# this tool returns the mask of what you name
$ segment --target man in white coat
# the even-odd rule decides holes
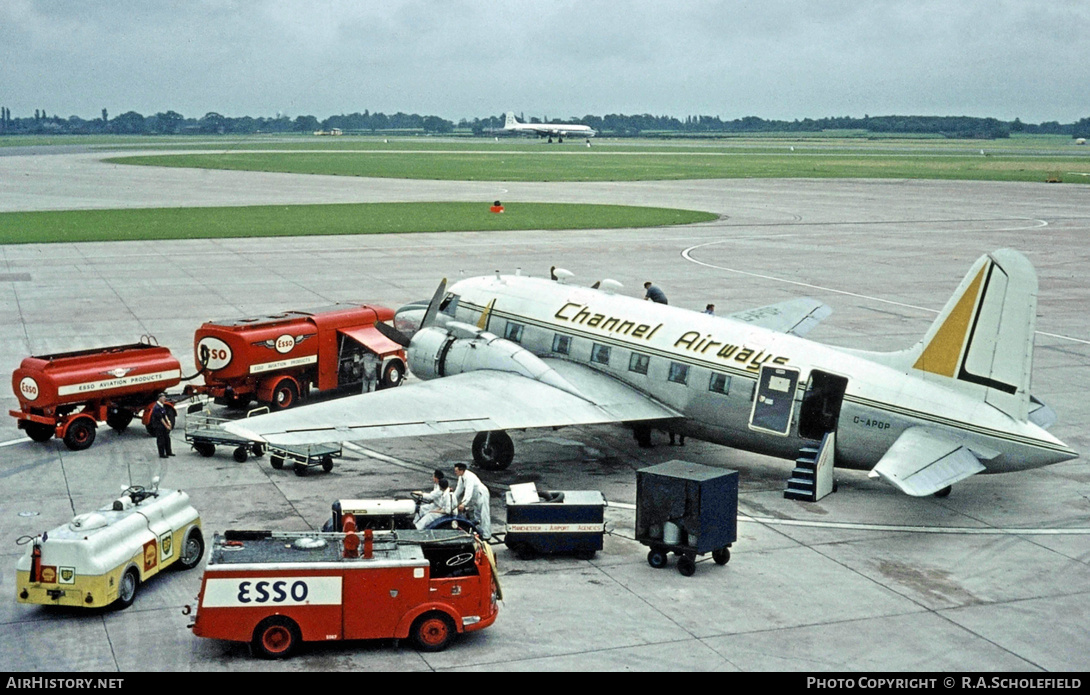
[[[436,485],[437,492],[428,511],[420,516],[415,522],[416,528],[421,530],[427,528],[432,523],[443,517],[453,516],[456,504],[452,491],[446,478],[439,478]]]
[[[426,514],[439,508],[438,502],[441,495],[441,491],[439,481],[445,479],[444,471],[436,468],[433,472],[433,488],[431,492],[425,494],[423,491],[413,491],[412,496],[419,499],[420,503],[414,520],[418,520]]]
[[[458,504],[458,510],[475,523],[480,531],[482,538],[489,539],[491,534],[490,511],[490,495],[487,488],[474,473],[468,471],[466,463],[458,462],[454,467],[458,480],[454,496]]]

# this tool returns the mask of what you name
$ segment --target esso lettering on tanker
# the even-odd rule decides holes
[[[37,399],[40,392],[37,382],[32,377],[24,377],[19,384],[19,393],[26,401],[33,401]]]
[[[327,605],[339,605],[341,601],[341,577],[266,577],[248,576],[227,579],[209,578],[205,585],[202,606],[227,608],[232,607]]]
[[[220,339],[213,337],[204,337],[197,343],[197,356],[199,364],[210,370],[214,371],[226,368],[231,363],[233,356],[230,346]]]
[[[278,337],[275,342],[275,347],[276,351],[282,354],[285,354],[291,351],[294,347],[296,343],[296,339],[294,336],[285,334]]]

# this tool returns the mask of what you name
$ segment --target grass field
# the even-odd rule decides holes
[[[353,138],[304,138],[195,144],[190,150],[209,148],[207,152],[115,157],[108,161],[128,164],[390,178],[495,181],[617,181],[728,178],[850,178],[951,179],[1042,182],[1055,176],[1068,183],[1090,183],[1090,150],[1064,138],[1033,137],[994,141],[961,141],[924,139],[798,138],[761,138],[676,142],[649,140],[596,140],[589,149],[582,141],[551,145],[531,140],[468,140]]]
[[[362,234],[463,231],[603,229],[687,224],[717,219],[715,214],[695,211],[624,206],[528,203],[508,204],[504,214],[490,213],[488,203],[400,203],[146,209],[9,213],[0,214],[0,244],[245,237]]]

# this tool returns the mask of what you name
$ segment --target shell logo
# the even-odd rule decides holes
[[[24,377],[19,384],[19,392],[22,397],[28,401],[33,401],[37,399],[40,393],[38,385],[34,379],[30,377]]]
[[[285,334],[277,338],[275,342],[275,348],[278,353],[285,354],[291,351],[294,347],[296,343],[296,339],[294,336]]]

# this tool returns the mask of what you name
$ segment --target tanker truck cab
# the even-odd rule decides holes
[[[166,568],[193,569],[205,552],[199,513],[190,505],[188,495],[184,491],[159,489],[157,478],[152,487],[130,486],[112,503],[98,510],[76,516],[69,522],[38,536],[20,538],[19,543],[29,546],[16,567],[16,593],[18,603],[96,608],[112,605],[122,610],[133,603],[140,585]]]
[[[477,537],[459,530],[432,530],[358,531],[350,514],[343,515],[343,533],[248,531],[228,531],[214,540],[202,582],[193,630],[196,636],[249,643],[255,656],[272,659],[288,657],[302,642],[375,639],[410,639],[421,652],[445,649],[459,634],[484,629],[494,622],[498,613],[499,588],[492,549]]]

